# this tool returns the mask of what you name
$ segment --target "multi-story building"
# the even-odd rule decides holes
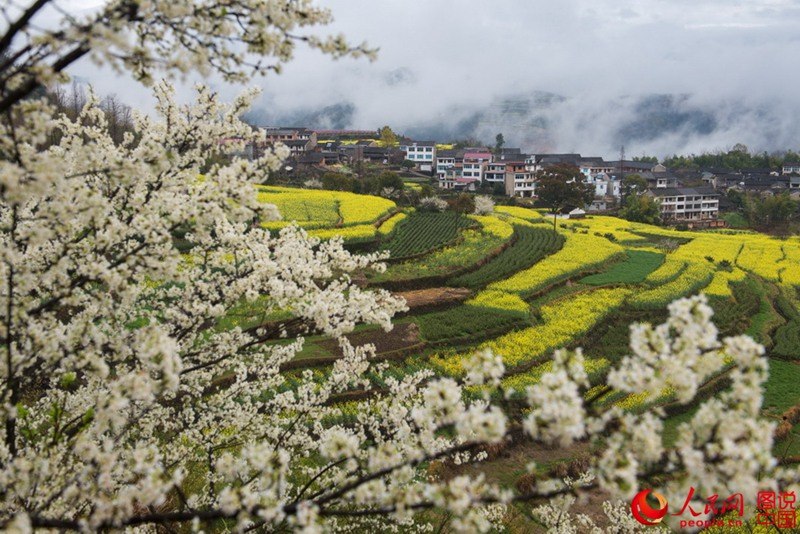
[[[250,150],[252,158],[257,158],[262,156],[266,147],[279,143],[286,145],[290,150],[292,156],[297,156],[311,151],[315,149],[317,144],[317,137],[315,132],[306,128],[296,127],[264,127],[260,129],[265,133],[265,138],[264,142],[254,143]]]
[[[505,163],[505,190],[507,195],[513,197],[534,197],[536,185],[535,182],[535,174],[528,170],[528,165],[524,156],[515,161],[507,160]]]
[[[476,179],[463,177],[463,169],[459,163],[457,165],[447,168],[442,178],[439,178],[439,185],[442,189],[446,189],[460,191],[475,191],[479,183]]]
[[[495,161],[487,163],[484,175],[484,182],[491,184],[504,184],[505,182],[506,165],[505,161]]]
[[[457,184],[461,179],[461,167],[455,165],[445,169],[444,173],[440,176],[438,182],[440,188],[445,189],[455,189]]]
[[[656,188],[648,191],[648,194],[656,198],[660,205],[662,221],[669,222],[713,221],[718,219],[719,209],[719,194],[709,188]]]
[[[468,151],[464,153],[463,160],[463,178],[468,179],[475,179],[478,183],[482,182],[485,168],[488,163],[492,161],[492,154],[488,151]]]
[[[585,181],[589,184],[593,185],[595,190],[595,197],[603,198],[604,197],[612,197],[618,199],[621,197],[621,181],[616,178],[618,177],[605,173],[598,173],[600,174],[595,174]]]
[[[406,159],[414,162],[417,169],[424,172],[432,172],[436,159],[436,143],[433,141],[402,141],[399,148],[406,153]]]
[[[300,127],[265,127],[261,129],[264,131],[267,143],[294,141],[306,141],[311,143],[309,149],[313,149],[316,145],[317,141],[317,135],[315,131]]]
[[[795,174],[800,175],[800,162],[787,162],[783,164],[782,171],[783,175]]]
[[[463,152],[456,150],[440,150],[436,152],[436,170],[437,178],[440,180],[444,179],[447,169],[455,166],[463,162]]]
[[[606,174],[611,175],[614,171],[614,167],[608,162],[603,161],[602,157],[585,157],[587,158],[582,158],[578,165],[581,173],[588,179],[589,179],[598,174]]]

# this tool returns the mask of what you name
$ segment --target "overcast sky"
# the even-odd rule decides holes
[[[724,133],[672,149],[716,149],[741,141],[760,144],[789,142],[800,105],[800,0],[557,0],[320,0],[334,12],[335,21],[327,31],[344,33],[354,42],[365,40],[381,49],[376,62],[350,59],[335,61],[313,51],[300,51],[282,75],[254,81],[266,91],[262,107],[282,111],[348,102],[355,106],[352,127],[374,128],[387,123],[402,131],[422,122],[453,120],[461,111],[487,105],[505,96],[544,90],[568,97],[569,105],[560,109],[562,127],[553,140],[560,150],[579,149],[578,142],[599,150],[597,120],[602,120],[613,99],[652,93],[689,94],[693,105],[712,106],[745,102],[755,115],[763,118],[765,106],[786,106],[780,118],[791,122],[773,125],[781,133],[759,138],[750,123],[729,125]],[[73,72],[92,81],[103,92],[116,92],[135,107],[148,107],[147,93],[133,84],[102,76],[84,62]],[[228,94],[234,91],[211,80],[212,84]],[[583,140],[586,129],[594,130]]]

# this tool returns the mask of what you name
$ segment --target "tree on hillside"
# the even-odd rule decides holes
[[[474,213],[476,205],[474,196],[468,193],[461,193],[456,197],[448,201],[449,209],[460,213],[469,214]]]
[[[537,203],[550,209],[553,213],[553,228],[556,232],[557,216],[560,211],[568,207],[584,208],[586,204],[591,203],[594,197],[594,188],[589,184],[583,183],[584,176],[577,167],[570,165],[556,165],[537,171],[536,194],[538,198]]]
[[[762,197],[758,195],[743,195],[743,210],[745,216],[752,227],[767,230],[778,229],[800,218],[800,203],[792,199],[787,193],[777,195]]]
[[[621,182],[621,194],[623,199],[624,199],[633,194],[637,195],[646,192],[648,185],[646,180],[639,174],[633,173],[624,176]]]
[[[339,37],[321,38],[306,31],[332,18],[310,1],[261,0],[141,2],[111,1],[89,14],[40,25],[36,14],[62,9],[43,0],[2,10],[8,24],[0,40],[0,86],[0,529],[9,531],[154,532],[223,531],[487,531],[500,525],[507,508],[529,500],[538,505],[528,511],[553,532],[599,531],[589,518],[567,510],[575,496],[597,488],[615,500],[604,507],[616,532],[640,529],[623,502],[656,477],[667,495],[741,493],[751,500],[760,487],[779,488],[795,482],[794,471],[777,471],[771,451],[774,424],[759,417],[767,368],[762,348],[746,336],[719,341],[703,296],[674,302],[665,325],[632,327],[631,354],[602,372],[578,351],[557,351],[537,382],[511,399],[503,357],[485,349],[451,365],[457,378],[438,377],[427,367],[401,375],[373,362],[375,346],[354,347],[346,336],[362,323],[387,329],[406,303],[388,292],[356,284],[364,269],[384,270],[379,254],[352,255],[337,237],[323,242],[291,224],[278,232],[261,227],[280,217],[277,207],[259,202],[257,187],[289,154],[282,146],[252,162],[233,157],[248,143],[265,139],[239,119],[257,95],[251,90],[227,104],[208,87],[199,87],[193,104],[179,104],[171,84],[154,81],[161,71],[219,75],[228,81],[246,81],[252,74],[279,70],[301,42],[337,57],[369,53]],[[152,85],[155,103],[152,115],[134,113],[132,133],[116,144],[99,98],[90,89],[77,116],[57,115],[45,98],[36,98],[37,87],[67,79],[64,69],[85,55]],[[589,447],[596,452],[585,472],[570,480],[541,467],[525,490],[502,487],[478,472],[489,452],[522,443],[534,447]],[[662,411],[625,412],[605,399],[636,397],[646,404],[667,392],[688,407],[703,384],[724,371],[731,387],[697,404],[696,414],[678,426],[675,449],[664,448]],[[327,207],[305,202],[307,191],[283,191],[288,216],[337,217],[345,208],[332,197]],[[333,337],[337,358],[311,371],[301,353],[306,333]]]
[[[505,144],[505,140],[503,135],[502,133],[498,133],[495,138],[495,153],[498,154],[500,153]]]
[[[388,125],[383,127],[379,130],[380,138],[381,145],[385,147],[393,147],[398,144],[398,140],[397,136]]]
[[[641,195],[631,194],[625,200],[625,205],[620,211],[620,217],[630,221],[656,225],[660,223],[660,207],[657,201],[646,195]]]

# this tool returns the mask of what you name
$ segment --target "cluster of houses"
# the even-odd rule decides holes
[[[441,189],[455,191],[473,191],[488,187],[512,197],[536,198],[537,172],[554,165],[570,165],[579,169],[585,182],[595,187],[595,200],[585,209],[596,212],[605,211],[619,205],[623,194],[622,180],[626,175],[637,174],[647,181],[647,194],[659,200],[663,221],[668,222],[710,226],[717,226],[720,207],[724,209],[728,198],[722,194],[729,190],[770,195],[786,192],[800,199],[800,163],[786,163],[780,173],[766,169],[755,169],[736,172],[719,169],[669,172],[663,165],[640,161],[606,161],[601,157],[584,157],[577,153],[557,154],[525,154],[518,148],[503,148],[493,151],[486,147],[470,147],[459,149],[443,149],[436,142],[400,139],[397,146],[380,146],[378,132],[366,130],[313,130],[305,128],[264,128],[266,144],[249,148],[250,155],[255,156],[266,146],[280,142],[289,147],[293,164],[299,167],[305,166],[324,167],[332,164],[365,161],[389,165],[410,162],[417,171],[434,176]]]

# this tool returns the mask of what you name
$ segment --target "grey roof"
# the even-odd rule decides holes
[[[656,188],[650,190],[653,195],[660,197],[685,196],[720,196],[714,189],[700,187],[698,188]]]
[[[312,152],[308,153],[302,154],[296,157],[297,163],[306,164],[312,164],[321,163],[324,158],[323,154],[318,152]]]
[[[402,146],[410,146],[415,144],[419,146],[434,146],[437,144],[436,141],[428,141],[408,140],[403,140],[398,143]]]
[[[304,127],[277,127],[267,126],[262,128],[267,134],[276,135],[290,135],[294,133],[303,133],[309,130]]]
[[[636,161],[630,160],[622,160],[621,162],[619,160],[615,161],[611,161],[605,162],[610,165],[614,167],[619,167],[622,162],[622,167],[626,167],[650,171],[657,165],[656,163]]]

